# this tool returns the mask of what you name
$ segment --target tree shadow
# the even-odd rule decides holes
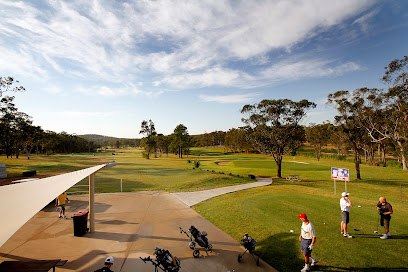
[[[380,238],[379,234],[352,234],[356,237],[364,239],[378,239]],[[408,239],[408,235],[404,234],[400,234],[402,235],[392,235],[389,239],[397,240],[398,239],[402,239],[406,240]]]
[[[255,250],[256,255],[257,254],[264,260],[279,271],[295,271],[300,270],[303,265],[304,265],[304,261],[300,254],[300,242],[298,243],[296,239],[293,238],[293,234],[285,233],[278,233],[260,241],[257,241],[258,250]]]
[[[344,272],[348,271],[361,272],[385,272],[383,271],[392,272],[408,271],[408,267],[395,268],[391,267],[383,268],[385,267],[369,267],[365,268],[351,267],[345,268],[341,267],[329,266],[319,266],[318,269],[313,269],[313,271],[331,271]]]

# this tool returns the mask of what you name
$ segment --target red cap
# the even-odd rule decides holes
[[[307,218],[306,214],[303,213],[298,216],[296,217],[300,218],[307,219]]]

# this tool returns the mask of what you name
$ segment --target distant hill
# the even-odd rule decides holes
[[[97,142],[100,141],[104,142],[107,141],[111,141],[123,139],[127,139],[125,138],[120,138],[108,136],[106,136],[95,134],[87,134],[83,135],[77,135],[80,137],[85,139],[89,141],[93,141]]]

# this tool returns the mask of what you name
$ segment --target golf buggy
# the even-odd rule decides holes
[[[158,268],[159,269],[166,272],[178,272],[180,268],[180,263],[179,259],[175,256],[172,256],[168,250],[162,249],[156,247],[154,253],[156,256],[154,260],[149,256],[145,258],[140,257],[141,260],[145,263],[149,261],[155,266],[155,272],[159,272]]]
[[[258,256],[253,253],[253,249],[254,251],[256,246],[256,241],[246,233],[245,232],[243,239],[241,240],[244,244],[244,248],[246,249],[244,253],[238,255],[238,262],[241,262],[242,257],[244,256],[247,251],[251,254],[255,261],[257,266],[259,266],[260,265],[259,260],[259,256]]]
[[[185,233],[190,240],[189,246],[193,251],[193,256],[194,258],[198,258],[200,254],[200,250],[204,250],[208,256],[208,251],[212,251],[212,244],[209,244],[207,237],[207,233],[205,231],[201,232],[195,227],[191,226],[187,233],[180,227],[179,226],[180,232],[181,233]],[[202,248],[197,248],[197,244],[201,247]],[[194,237],[194,242],[193,240]]]

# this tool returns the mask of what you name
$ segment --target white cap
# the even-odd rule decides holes
[[[342,197],[350,195],[348,194],[350,193],[343,192],[342,195]]]
[[[105,263],[113,264],[114,260],[115,259],[111,256],[110,256],[106,258]]]

